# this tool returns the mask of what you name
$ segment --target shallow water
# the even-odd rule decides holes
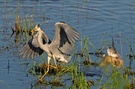
[[[97,49],[104,46],[106,42],[107,43],[111,45],[111,40],[113,36],[115,43],[115,45],[117,50],[122,56],[126,66],[128,67],[129,63],[129,61],[127,56],[130,52],[129,47],[131,44],[133,48],[133,50],[135,50],[134,45],[135,39],[134,34],[135,36],[135,19],[135,1],[133,0],[126,0],[128,1],[118,0],[111,1],[105,0],[52,0],[2,0],[4,1],[0,1],[0,11],[1,15],[0,20],[0,35],[1,33],[0,40],[0,75],[0,89],[28,89],[32,88],[32,84],[36,79],[37,78],[33,76],[28,73],[28,68],[30,67],[26,64],[28,63],[33,64],[33,60],[30,60],[19,58],[18,55],[19,50],[23,47],[19,43],[15,43],[14,40],[15,35],[14,34],[11,38],[12,31],[10,27],[14,24],[15,18],[18,15],[23,18],[27,17],[32,16],[35,23],[41,24],[41,27],[52,40],[53,38],[52,34],[54,34],[53,29],[54,31],[54,26],[55,22],[59,21],[63,21],[69,24],[78,31],[81,35],[80,39],[84,37],[84,36],[89,37],[89,38],[92,43]],[[94,53],[94,50],[89,44],[89,50]],[[89,72],[94,72],[93,67],[87,70],[91,71]],[[80,45],[77,45],[77,50],[79,51],[80,49]],[[90,60],[94,62],[96,58],[94,57]],[[42,57],[37,57],[39,58],[35,58],[35,60],[40,58]],[[95,73],[99,71],[96,69]],[[103,51],[106,52],[106,50]],[[131,67],[134,68],[134,66]]]

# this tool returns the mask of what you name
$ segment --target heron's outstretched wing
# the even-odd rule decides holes
[[[55,35],[54,39],[50,45],[49,47],[51,48],[55,48],[51,46],[57,46],[57,47],[61,52],[65,53],[69,53],[72,49],[74,46],[74,44],[79,37],[79,33],[77,31],[67,24],[63,22],[59,22],[55,23]]]
[[[24,58],[32,58],[32,59],[37,56],[42,54],[44,52],[43,49],[40,48],[38,41],[38,34],[37,36],[38,32],[34,37],[33,35],[33,38],[29,40],[27,44],[25,44],[25,45],[20,51],[20,56],[22,56]],[[46,41],[48,40],[46,35],[43,33],[42,34],[40,42],[41,40],[43,44],[48,43]]]

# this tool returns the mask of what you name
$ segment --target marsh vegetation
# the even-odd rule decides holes
[[[134,35],[134,25],[135,23],[133,19],[135,18],[134,5],[135,1],[127,1],[128,5],[117,0],[117,4],[112,1],[105,2],[85,0],[73,1],[70,2],[57,0],[56,1],[52,0],[42,1],[38,0],[14,1],[12,2],[5,0],[0,3],[2,8],[0,11],[2,13],[0,29],[0,40],[1,44],[0,45],[1,49],[0,54],[0,66],[1,71],[0,74],[0,89],[8,89],[22,87],[22,89],[27,88],[35,89],[48,88],[55,88],[78,89],[135,89],[135,81],[134,74],[135,76],[134,65],[135,61]],[[51,62],[50,67],[50,71],[44,79],[45,80],[42,84],[37,81],[46,71],[47,69],[47,57],[45,53],[38,57],[33,60],[29,59],[23,59],[18,55],[20,50],[28,41],[31,37],[30,32],[36,24],[41,24],[41,27],[49,36],[52,40],[54,33],[54,25],[53,24],[58,21],[64,21],[69,24],[73,27],[80,33],[80,37],[74,48],[72,52],[72,58],[70,62],[66,64],[59,62],[57,68],[54,65],[53,61]],[[114,40],[115,48],[120,56],[115,58],[107,54],[107,50],[112,44],[112,37]],[[108,4],[112,6],[111,13],[110,8],[106,9]],[[74,6],[70,4],[74,2]],[[118,8],[120,4],[121,8]],[[115,60],[120,58],[120,60]],[[125,8],[127,9],[125,12]]]

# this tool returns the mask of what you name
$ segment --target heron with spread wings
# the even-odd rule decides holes
[[[54,62],[57,68],[56,61],[56,60],[61,61],[67,63],[70,61],[71,57],[70,52],[73,48],[75,43],[79,37],[79,33],[73,28],[64,22],[58,22],[56,23],[55,24],[55,36],[53,40],[52,39],[52,43],[50,40],[47,36],[41,29],[39,26],[40,25],[36,25],[34,29],[32,30],[31,31],[32,35],[33,34],[32,40],[31,38],[26,45],[20,50],[20,55],[24,58],[32,58],[32,59],[37,56],[42,54],[45,51],[48,56],[48,65],[47,70],[44,74],[44,75],[38,80],[43,81],[43,79],[49,71],[49,64],[52,57],[54,60]],[[32,33],[36,32],[36,34],[34,34]]]

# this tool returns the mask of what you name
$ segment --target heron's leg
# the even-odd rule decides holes
[[[56,59],[57,58],[53,57],[56,68],[57,68]]]
[[[49,66],[51,57],[48,56],[48,61],[47,70],[44,74],[39,80],[41,82],[43,82],[43,79],[49,71]]]
[[[56,62],[56,58],[53,56],[55,66],[54,67],[57,71],[58,73],[58,68]]]

